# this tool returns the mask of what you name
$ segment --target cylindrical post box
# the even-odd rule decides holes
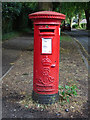
[[[59,76],[59,58],[60,40],[60,27],[61,21],[65,19],[65,15],[63,14],[51,11],[40,11],[35,13],[29,14],[29,19],[32,19],[34,22],[34,59],[33,76],[33,92],[32,96],[34,100],[39,102],[40,103],[44,104],[53,103],[58,100],[58,94]]]

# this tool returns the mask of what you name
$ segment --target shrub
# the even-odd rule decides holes
[[[83,29],[86,29],[86,23],[82,23],[80,24]]]
[[[77,28],[78,26],[78,24],[75,24],[71,27],[73,28]]]
[[[62,99],[63,100],[67,100],[65,101],[69,102],[69,99],[73,96],[77,96],[77,91],[78,89],[76,85],[74,84],[75,85],[67,86],[69,85],[61,86],[59,84],[60,96]]]

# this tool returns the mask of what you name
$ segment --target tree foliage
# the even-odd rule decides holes
[[[66,22],[67,20],[70,24],[72,22],[72,18],[75,17],[77,17],[78,14],[78,23],[79,25],[80,21],[84,14],[85,13],[87,21],[87,29],[90,29],[89,23],[90,25],[89,21],[90,13],[89,6],[90,8],[90,2],[60,2],[62,3],[59,2],[57,3],[55,3],[54,9],[56,12],[60,12],[66,15]]]
[[[82,2],[81,3],[77,2],[59,2],[47,3],[49,2],[45,3],[31,2],[3,2],[2,5],[2,17],[3,25],[2,23],[3,33],[5,33],[15,30],[17,30],[30,26],[28,25],[32,26],[32,24],[30,20],[28,18],[28,14],[42,10],[52,10],[58,12],[60,12],[66,15],[66,22],[67,20],[70,24],[72,21],[71,21],[73,17],[74,16],[79,15],[80,19],[81,18],[83,14],[81,13],[85,13],[87,21],[87,28],[89,28],[89,24],[90,10],[89,12],[90,1],[89,3],[85,2],[86,3]],[[40,7],[41,6],[43,7]]]
[[[4,32],[12,31],[13,27],[12,28],[13,22],[16,18],[18,16],[19,16],[21,11],[22,5],[21,3],[17,4],[19,3],[13,3],[15,2],[11,3],[3,3],[2,6],[2,17],[3,25],[2,23],[3,31]]]
[[[17,15],[18,17],[21,11],[22,5],[22,3],[18,3],[12,2],[14,3],[4,3],[2,4],[2,8],[3,12],[2,10],[3,15],[3,19],[7,19],[7,18],[11,19],[15,19]]]
[[[38,10],[37,7],[37,3],[35,2],[29,2],[31,3],[23,2],[25,3],[21,2],[5,2],[7,3],[2,3],[2,22],[3,20],[2,27],[3,33],[11,32],[13,30],[26,27],[28,26],[28,14],[34,12],[36,12]]]

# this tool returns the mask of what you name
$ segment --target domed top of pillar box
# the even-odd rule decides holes
[[[63,14],[57,12],[49,11],[39,11],[41,12],[37,12],[30,14],[29,15],[29,19],[32,19],[35,23],[36,24],[42,24],[46,23],[46,25],[48,21],[49,23],[47,24],[51,24],[58,23],[60,24],[60,23],[63,19],[64,21],[66,16]]]

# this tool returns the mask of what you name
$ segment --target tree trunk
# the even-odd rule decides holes
[[[44,11],[42,10],[51,11],[53,10],[53,6],[52,2],[38,2],[38,6],[39,10],[40,10]]]
[[[72,29],[72,18],[70,18],[70,26]]]
[[[65,26],[65,19],[64,21],[64,28]]]
[[[86,29],[89,30],[90,28],[90,24],[89,19],[90,15],[89,10],[85,10],[85,13],[87,22]]]
[[[81,13],[79,13],[78,18],[78,25],[80,29],[80,25],[81,17]]]

